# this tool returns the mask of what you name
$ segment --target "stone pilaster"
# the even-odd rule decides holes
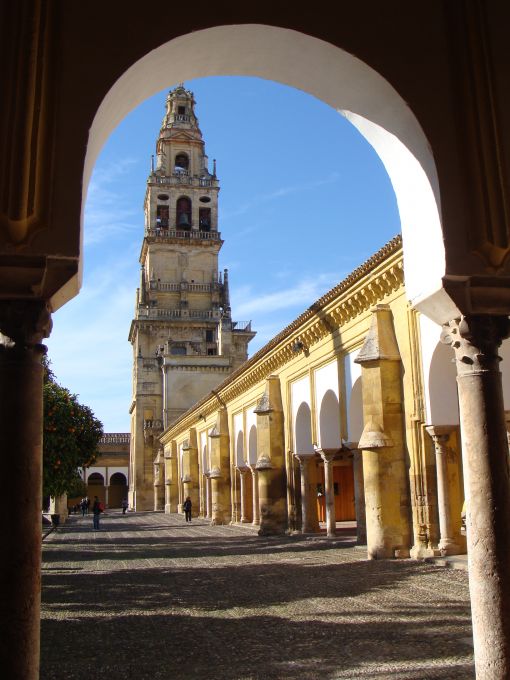
[[[295,457],[299,460],[301,476],[301,495],[302,517],[302,525],[301,529],[302,533],[316,533],[320,531],[317,509],[316,481],[315,466],[315,454],[302,454],[296,453]]]
[[[211,468],[210,472],[211,486],[211,524],[216,525],[229,524],[231,517],[230,482],[230,464],[228,418],[228,414],[226,408],[222,408],[218,413],[217,421],[215,426],[208,436],[211,438]]]
[[[256,468],[258,472],[259,490],[260,535],[276,534],[285,532],[287,525],[286,490],[286,477],[284,443],[284,422],[283,407],[281,398],[280,381],[278,376],[272,375],[267,378],[265,391],[255,410],[257,417],[257,459]]]
[[[331,451],[321,450],[321,456],[324,463],[325,493],[326,524],[327,536],[332,537],[336,535],[336,520],[335,505],[334,488],[333,465],[333,460],[336,452]]]
[[[248,523],[249,521],[248,505],[249,497],[247,486],[247,474],[252,474],[247,466],[238,468],[240,479],[240,523]]]
[[[178,500],[177,483],[178,478],[177,471],[177,447],[175,441],[171,441],[170,445],[166,445],[164,453],[165,461],[165,513],[176,513],[177,511]]]
[[[41,511],[42,497],[43,370],[42,359],[46,349],[41,343],[42,339],[49,336],[51,329],[51,317],[45,301],[4,301],[0,301],[0,450],[2,454],[2,500],[4,507],[9,509],[8,527],[2,537],[3,558],[0,562],[0,579],[3,585],[0,625],[1,652],[0,665],[4,677],[35,680],[39,677]]]
[[[391,310],[388,305],[381,304],[372,309],[372,320],[370,330],[356,360],[362,367],[363,413],[365,426],[358,445],[363,452],[363,471],[364,475],[368,556],[372,559],[409,556],[411,538],[410,521],[410,507],[405,460],[401,374],[401,359],[394,331]]]
[[[199,507],[199,500],[198,457],[197,435],[195,428],[190,428],[188,441],[187,445],[183,447],[183,473],[182,477],[183,487],[183,494],[185,500],[189,496],[192,503],[192,516],[197,516]]]
[[[164,510],[165,502],[165,482],[164,459],[163,451],[160,448],[154,460],[154,511],[160,511]]]
[[[503,339],[508,337],[510,329],[508,317],[472,315],[452,321],[443,328],[442,340],[453,347],[456,361],[467,512],[466,516],[471,603],[476,671],[476,677],[485,680],[502,680],[510,677],[510,479],[502,384],[499,362],[498,349]]]
[[[455,426],[429,426],[425,428],[434,442],[436,461],[437,489],[440,536],[438,547],[442,555],[452,555],[465,553],[465,539],[461,533],[461,522],[462,500],[459,463],[456,451],[448,444],[455,431]]]
[[[355,449],[353,453],[354,493],[355,491],[355,509],[357,529],[357,543],[360,545],[366,545],[367,541],[366,521],[365,498],[363,471],[363,461],[361,451]]]
[[[249,466],[252,476],[252,495],[253,509],[252,513],[253,517],[252,523],[257,527],[260,523],[259,505],[259,501],[258,488],[259,488],[258,481],[258,472],[255,466]]]

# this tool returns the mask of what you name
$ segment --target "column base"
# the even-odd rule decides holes
[[[438,548],[433,548],[424,544],[418,543],[411,548],[410,553],[410,557],[413,559],[420,560],[432,557],[436,557],[440,556],[440,552]]]
[[[438,549],[441,556],[457,555],[466,553],[466,547],[462,548],[461,542],[457,542],[453,540],[449,539],[441,539],[438,545]]]

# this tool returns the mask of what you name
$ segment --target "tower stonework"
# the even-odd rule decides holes
[[[130,484],[129,503],[138,510],[154,509],[154,460],[158,453],[158,435],[202,397],[212,390],[247,359],[247,345],[254,336],[250,322],[232,322],[229,295],[228,272],[218,271],[218,255],[223,243],[218,228],[218,202],[219,184],[215,166],[210,173],[203,139],[195,113],[194,95],[181,84],[168,94],[165,114],[156,145],[156,162],[152,161],[144,203],[145,227],[140,257],[141,273],[129,335],[133,350],[133,367],[131,413]]]

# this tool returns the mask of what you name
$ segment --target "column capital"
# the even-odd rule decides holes
[[[293,453],[294,457],[301,463],[299,464],[306,464],[306,462],[311,460],[315,458],[315,453]]]
[[[40,345],[43,339],[49,337],[52,329],[52,324],[50,308],[47,302],[43,300],[36,301],[32,300],[1,300],[0,305],[0,343],[6,346],[19,345],[27,347]]]
[[[452,425],[429,425],[424,428],[430,436],[434,441],[441,441],[445,443],[447,442],[451,434],[456,430],[456,426]]]
[[[486,371],[499,371],[499,358],[497,350],[502,341],[510,335],[510,321],[507,316],[485,315],[468,315],[451,321],[444,325],[440,340],[444,344],[451,345],[455,353],[458,377]]]

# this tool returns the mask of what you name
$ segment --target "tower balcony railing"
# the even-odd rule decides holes
[[[153,184],[164,186],[177,186],[185,184],[188,185],[205,188],[210,187],[217,187],[219,184],[218,180],[214,178],[200,177],[192,177],[185,171],[181,171],[169,176],[161,176],[153,174],[148,181]]]
[[[219,289],[219,284],[199,283],[189,283],[185,282],[179,283],[166,283],[158,281],[150,281],[149,284],[150,290],[165,292],[178,292],[183,291],[204,293],[209,293]]]
[[[222,240],[219,232],[215,231],[205,231],[193,229],[189,230],[177,230],[158,227],[156,228],[150,228],[145,230],[145,237],[151,238],[168,239],[174,238],[183,239],[194,239],[214,241]]]
[[[177,309],[165,309],[155,308],[139,307],[138,312],[138,318],[151,320],[166,319],[191,320],[210,320],[215,321],[220,319],[222,313],[218,310],[199,310]]]
[[[251,332],[251,320],[249,321],[233,321],[232,324],[232,331],[243,332]]]

